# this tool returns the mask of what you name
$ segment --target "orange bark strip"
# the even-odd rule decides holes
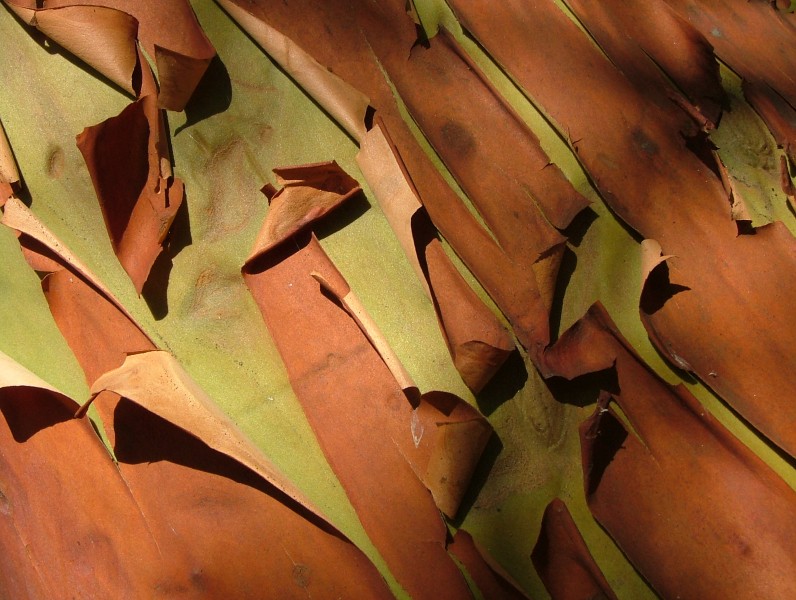
[[[405,49],[377,32],[368,36],[399,95],[422,130],[475,205],[506,254],[516,261],[531,264],[543,253],[565,240],[554,228],[565,228],[587,204],[586,199],[577,192],[541,149],[538,139],[498,94],[477,67],[467,57],[456,41],[444,29],[431,40],[427,48],[419,44],[412,47],[407,62]],[[410,25],[407,15],[399,14],[400,19]]]
[[[468,596],[467,585],[445,551],[446,529],[432,497],[418,478],[404,455],[413,453],[415,440],[422,441],[424,425],[417,420],[414,433],[412,427],[413,408],[386,366],[352,318],[332,299],[324,295],[312,272],[320,273],[328,281],[340,282],[341,277],[312,235],[300,234],[289,244],[283,244],[247,263],[244,276],[286,365],[290,380],[328,460],[341,482],[364,527],[398,581],[413,598],[460,598]]]
[[[397,579],[413,598],[457,598],[468,596],[466,584],[446,551],[447,531],[437,507],[453,517],[492,430],[480,413],[454,395],[432,391],[422,397],[343,277],[310,232],[295,233],[270,221],[285,218],[285,212],[275,211],[268,213],[262,231],[285,231],[287,237],[261,245],[262,235],[243,268],[244,278],[258,304],[286,366],[289,378],[330,464],[340,480],[366,531]],[[316,188],[290,185],[279,192],[285,205],[314,191],[322,208],[328,203],[325,192]],[[309,215],[321,215],[310,203],[305,205]],[[349,188],[339,189],[340,197],[350,197]],[[310,167],[323,172],[324,164]]]
[[[755,235],[739,235],[736,223],[731,219],[729,198],[718,176],[686,144],[679,131],[668,126],[670,114],[648,99],[602,55],[554,3],[513,0],[496,5],[487,2],[451,3],[461,18],[499,62],[505,66],[559,127],[570,134],[575,150],[607,204],[635,230],[659,243],[664,253],[675,257],[667,262],[669,280],[647,287],[658,301],[642,306],[642,314],[655,345],[677,366],[695,373],[773,442],[796,456],[796,381],[789,375],[795,366],[792,349],[796,328],[791,316],[796,287],[796,242],[780,222],[757,230]]]
[[[560,254],[560,246],[549,248],[539,257],[539,248],[535,249],[537,261],[528,269],[528,260],[518,261],[492,239],[448,185],[426,155],[403,120],[381,67],[386,67],[391,77],[411,78],[416,70],[443,84],[444,79],[435,79],[432,67],[418,71],[412,61],[401,63],[399,56],[408,56],[417,38],[414,24],[404,10],[404,2],[392,1],[375,8],[371,3],[327,2],[320,4],[304,0],[286,5],[280,2],[261,0],[252,4],[225,0],[221,4],[237,6],[239,23],[249,20],[249,15],[288,36],[294,43],[343,80],[369,97],[387,129],[402,162],[434,224],[481,283],[510,321],[520,341],[536,359],[549,341],[549,302],[558,262],[550,254]],[[478,112],[481,133],[505,130],[507,110],[478,76],[465,82],[453,82],[446,88],[440,87],[440,96],[469,98],[479,106],[492,103],[493,112]],[[472,201],[478,206],[497,207],[496,200],[505,195],[518,199],[521,195],[504,191],[517,183],[511,176],[520,177],[515,168],[507,176],[494,178],[502,187]],[[564,223],[583,200],[569,190],[561,195],[568,198],[565,208],[550,209],[550,222]],[[530,155],[538,157],[528,163],[523,182],[534,173],[543,178],[556,178],[554,168],[547,174],[538,151],[534,150]],[[464,172],[464,163],[451,164],[455,177],[477,183],[476,179]],[[477,166],[480,176],[497,162],[491,159]],[[537,211],[531,198],[527,198],[522,213]],[[532,136],[525,131],[517,134],[527,149]],[[535,229],[555,238],[555,231],[540,225]],[[538,204],[546,208],[553,205],[539,195]],[[452,65],[437,64],[438,75]],[[513,233],[515,244],[524,245],[519,236]],[[379,52],[390,39],[390,51]],[[518,121],[511,119],[508,126],[519,127]],[[435,107],[426,105],[421,109],[428,112]],[[496,228],[502,220],[494,218]],[[499,136],[488,142],[494,145]]]
[[[438,238],[434,237],[424,246],[420,246],[434,303],[455,365],[466,385],[476,394],[489,382],[515,348],[513,340],[487,307],[481,301],[448,258]],[[427,218],[426,212],[421,212],[416,221]]]
[[[194,437],[137,405],[110,392],[103,392],[95,400],[119,464],[119,470],[144,514],[151,515],[150,528],[157,538],[160,551],[170,558],[168,571],[175,571],[168,585],[161,585],[161,593],[168,595],[187,589],[208,598],[275,597],[357,597],[390,598],[391,594],[375,568],[362,553],[334,529],[239,463],[211,449]]]
[[[730,272],[715,278],[710,271],[717,265],[706,256],[694,262],[708,274],[705,281],[698,281],[695,274],[686,279],[677,265],[681,254],[667,262],[668,276],[659,270],[656,278],[648,279],[642,296],[641,315],[651,339],[678,366],[694,372],[772,441],[792,455],[796,454],[796,404],[790,394],[795,385],[789,377],[794,334],[785,317],[796,289],[792,275],[796,260],[793,236],[780,221],[755,230],[755,235],[740,235],[725,252]],[[728,285],[724,289],[711,286],[709,279],[719,280],[713,286]],[[695,335],[694,323],[699,325]]]
[[[165,131],[155,96],[146,96],[127,107],[117,116],[85,129],[77,138],[77,144],[86,162],[117,257],[140,294],[155,260],[162,250],[162,244],[184,198],[183,181],[171,177],[170,162]],[[169,164],[164,173],[163,161]]]
[[[547,507],[544,514],[539,536],[531,556],[535,568],[551,597],[557,600],[577,600],[585,598],[602,598],[615,600],[616,596],[591,555],[565,503],[556,497]]]
[[[146,53],[156,62],[160,87],[158,97],[159,106],[171,110],[183,110],[215,54],[214,48],[201,29],[187,0],[140,0],[133,2],[122,0],[49,0],[44,9],[34,0],[4,0],[25,22],[37,28],[121,87],[134,95],[140,93],[140,69],[149,69],[148,65],[138,59],[135,46],[136,36]]]
[[[568,378],[602,369],[615,370],[616,388],[603,390],[595,414],[580,427],[585,490],[591,511],[643,575],[662,597],[699,598],[747,597],[792,597],[796,592],[796,493],[769,467],[718,423],[683,386],[670,387],[639,360],[600,305],[593,305],[587,315],[566,332],[547,354],[550,369]],[[621,408],[621,415],[613,408],[612,401]]]
[[[0,519],[0,547],[4,556],[0,566],[0,595],[9,598],[58,598],[67,594],[121,598],[153,597],[153,587],[162,571],[163,560],[145,518],[89,422],[72,418],[77,404],[55,392],[30,386],[0,389],[0,470],[3,474]]]
[[[566,0],[567,4],[615,65],[644,93],[663,106],[675,101],[702,127],[712,128],[718,123],[726,98],[712,46],[695,28],[677,14],[662,0],[647,2],[630,3],[613,0],[598,3],[581,0]],[[676,125],[693,134],[693,123]]]
[[[465,383],[474,393],[478,393],[491,379],[514,348],[514,342],[499,321],[477,296],[451,262],[443,249],[436,229],[420,203],[416,189],[411,185],[403,164],[399,164],[397,152],[386,135],[383,123],[379,118],[377,124],[361,139],[361,149],[357,160],[399,242],[434,304],[439,323],[455,365]]]
[[[27,24],[37,29],[53,41],[99,72],[109,80],[133,96],[140,92],[140,83],[136,80],[141,68],[136,48],[136,40],[138,32],[138,22],[130,14],[110,8],[75,5],[62,6],[52,9],[38,9],[36,1],[25,1],[3,0],[14,13]]]
[[[485,600],[526,600],[528,597],[511,577],[478,547],[470,534],[463,530],[458,530],[454,537],[453,542],[449,547],[449,551],[455,558],[461,562],[477,586],[479,591]]]

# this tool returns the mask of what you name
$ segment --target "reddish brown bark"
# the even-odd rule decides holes
[[[765,82],[782,96],[792,106],[796,105],[796,57],[792,51],[793,42],[796,37],[796,27],[792,15],[779,11],[767,2],[735,2],[731,0],[663,0],[704,36],[714,48],[717,56],[726,63],[745,80]]]
[[[132,3],[124,0],[49,0],[44,8],[34,0],[3,0],[25,21],[41,30],[69,51],[74,53],[123,88],[136,94],[148,92],[141,86],[142,72],[150,67],[137,53],[135,42],[137,37],[146,53],[156,62],[159,85],[158,100],[159,106],[171,110],[183,110],[215,54],[214,49],[199,25],[189,3],[184,0],[140,0]],[[90,47],[101,41],[99,49]],[[85,43],[88,36],[92,43]]]
[[[127,107],[117,116],[85,129],[77,138],[77,144],[86,162],[114,249],[122,265],[140,294],[155,260],[162,250],[162,245],[184,197],[183,182],[171,176],[169,155],[165,130],[154,96],[148,95]],[[163,160],[169,165],[167,172],[163,172]]]
[[[327,458],[341,482],[362,523],[399,583],[415,598],[461,598],[470,595],[463,578],[446,552],[447,532],[436,503],[449,514],[454,513],[492,429],[477,411],[453,395],[434,392],[419,396],[415,387],[401,387],[396,377],[408,378],[390,355],[386,357],[378,332],[372,330],[345,280],[310,232],[301,231],[275,244],[258,245],[244,267],[244,277],[262,313],[285,364],[291,382]],[[289,186],[280,192],[287,204],[292,193],[303,195],[308,191]],[[263,231],[280,229],[268,220],[282,216],[269,213]]]
[[[585,491],[591,511],[662,598],[791,597],[796,593],[796,493],[769,467],[718,423],[683,386],[669,387],[638,358],[600,305],[595,305],[545,354],[550,370],[567,378],[608,369],[615,373],[615,385],[605,385],[594,415],[580,427]]]
[[[431,41],[431,50],[416,49],[408,59],[417,39],[416,27],[405,11],[405,3],[396,0],[379,4],[342,0],[322,3],[296,2],[288,4],[263,0],[252,4],[239,4],[243,9],[284,34],[339,77],[367,95],[385,125],[431,219],[509,319],[519,340],[536,358],[549,341],[549,308],[563,240],[545,219],[563,228],[584,203],[540,150],[536,139],[499,99],[483,77],[449,44]],[[422,79],[425,97],[412,96],[415,119],[425,125],[454,176],[467,187],[474,204],[496,230],[497,244],[456,195],[424,153],[403,120],[382,67],[401,92],[414,93],[410,85],[416,78]],[[530,224],[543,238],[507,227],[499,215],[503,199],[511,199],[510,209],[501,214],[510,221]],[[457,105],[445,107],[452,125],[432,121],[441,99],[457,99]],[[507,145],[499,133],[508,131],[519,148]],[[449,71],[464,74],[466,79],[448,78]],[[556,192],[539,192],[545,184],[553,185]],[[457,138],[461,143],[450,145],[444,136]],[[450,113],[465,108],[467,117]],[[487,153],[499,149],[501,160]]]
[[[610,63],[554,3],[513,0],[496,5],[487,2],[451,3],[462,20],[570,138],[577,153],[604,198],[617,215],[645,237],[658,240],[665,254],[675,256],[668,263],[668,281],[657,281],[642,306],[642,315],[655,345],[678,366],[695,373],[775,443],[796,455],[796,384],[790,374],[794,356],[790,350],[796,333],[790,314],[796,291],[796,243],[781,222],[757,230],[755,235],[740,235],[730,216],[730,201],[717,176],[686,144],[679,131],[667,126],[676,107],[665,110],[638,92],[637,87]]]
[[[565,503],[556,497],[547,507],[542,520],[540,533],[531,556],[535,568],[550,595],[555,600],[608,599],[615,600],[616,596],[591,555]]]
[[[328,594],[352,597],[390,598],[386,583],[366,557],[329,524],[294,499],[299,497],[264,457],[256,460],[266,468],[257,470],[225,451],[214,449],[205,434],[183,428],[145,409],[141,398],[122,398],[111,391],[101,391],[95,400],[118,462],[114,463],[86,419],[73,419],[77,405],[54,394],[6,389],[0,392],[0,408],[8,427],[0,427],[0,447],[4,473],[17,482],[0,497],[7,500],[0,529],[5,556],[0,581],[10,597],[60,597],[63,593],[116,598],[197,597],[302,597]],[[79,361],[90,383],[121,364],[130,353],[154,349],[153,343],[111,298],[58,253],[22,233],[19,241],[32,268],[50,273],[44,280],[45,295],[57,324]],[[235,435],[226,429],[214,434],[224,439]],[[195,411],[195,407],[171,407],[179,413]],[[226,425],[217,417],[209,422],[222,428]],[[277,474],[275,480],[262,475],[262,471]],[[172,402],[167,395],[157,403]]]
[[[687,114],[700,125],[711,128],[719,122],[722,106],[726,104],[726,95],[722,87],[718,63],[713,54],[713,47],[699,32],[663,1],[637,2],[630,3],[612,0],[597,3],[580,0],[567,0],[567,4],[592,36],[601,49],[632,83],[636,85],[639,91],[667,109],[674,102],[683,108],[686,114],[671,113],[675,120],[672,126],[680,128],[687,133],[695,134],[693,124],[681,121]]]

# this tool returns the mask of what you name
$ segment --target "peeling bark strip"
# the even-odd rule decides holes
[[[349,314],[351,289],[310,232],[300,231],[280,242],[257,245],[243,268],[244,277],[262,313],[287,368],[290,381],[327,458],[341,482],[364,527],[398,581],[413,598],[464,598],[470,596],[463,577],[446,552],[447,531],[437,506],[449,514],[454,514],[492,430],[485,419],[474,409],[453,395],[434,392],[419,397],[415,390],[405,394],[384,351],[377,352],[383,343],[374,341],[380,334],[360,316]],[[280,192],[286,205],[311,190],[290,185]],[[284,230],[269,220],[284,216],[276,210],[268,214],[262,231]],[[341,197],[350,190],[340,190]]]
[[[608,368],[615,369],[619,390],[604,390],[594,415],[580,427],[585,491],[591,511],[658,593],[664,598],[788,598],[796,596],[796,494],[769,467],[711,417],[683,386],[671,387],[655,375],[633,352],[601,305],[595,305],[545,354],[551,371],[568,378]],[[621,408],[622,416],[612,407],[611,400]]]
[[[384,583],[368,560],[334,531],[235,460],[213,450],[202,441],[130,400],[105,392],[96,400],[119,462],[115,464],[88,421],[71,417],[78,405],[27,375],[0,353],[0,465],[4,476],[0,499],[1,595],[10,598],[57,598],[66,595],[132,599],[182,596],[200,598],[285,597],[318,594],[381,598],[390,597]]]
[[[215,54],[214,48],[201,29],[187,0],[57,0],[47,0],[45,9],[35,0],[3,0],[25,23],[35,27],[45,35],[135,97],[141,93],[141,69],[149,70],[149,66],[137,53],[136,40],[156,64],[159,84],[158,105],[169,110],[183,110]]]
[[[407,61],[405,48],[395,45],[386,34],[392,24],[384,22],[370,26],[366,34],[408,110],[478,210],[504,252],[516,262],[531,265],[544,253],[564,242],[564,238],[554,227],[565,228],[588,203],[570,184],[542,150],[536,137],[502,99],[455,41],[444,29],[429,42],[429,46],[414,45]],[[386,35],[380,35],[379,24]]]
[[[524,593],[518,584],[477,545],[470,534],[463,530],[458,530],[449,549],[450,554],[463,564],[482,596],[486,600],[527,600],[528,596]]]
[[[19,239],[31,268],[50,273],[42,282],[53,316],[84,370],[118,463],[114,463],[87,420],[73,418],[78,405],[54,393],[20,389],[16,380],[6,383],[5,376],[19,372],[6,367],[0,354],[0,410],[7,426],[0,427],[0,463],[12,486],[0,491],[0,507],[5,500],[7,510],[0,510],[0,545],[6,559],[0,567],[0,596],[56,598],[65,593],[113,598],[153,598],[179,595],[210,598],[314,596],[328,593],[345,597],[390,598],[386,584],[367,558],[328,523],[323,515],[246,439],[167,353],[153,351],[155,346],[84,267],[14,198],[4,209],[4,224],[23,228]]]
[[[790,16],[777,10],[767,2],[734,2],[730,0],[663,0],[703,35],[715,49],[717,55],[745,80],[765,83],[775,90],[792,106],[796,106],[796,57],[793,52],[793,46],[796,35],[796,28]]]
[[[366,531],[398,581],[413,598],[465,598],[469,594],[465,582],[445,551],[446,531],[442,518],[429,494],[401,452],[413,453],[415,440],[419,445],[425,435],[425,425],[414,414],[407,399],[385,365],[354,322],[335,302],[324,296],[311,272],[322,272],[327,280],[340,277],[313,236],[306,234],[294,239],[300,249],[291,252],[286,245],[246,265],[245,279],[257,302],[285,363],[294,390],[329,462],[340,480]]]
[[[391,227],[435,307],[439,324],[456,367],[466,385],[476,394],[491,380],[514,348],[514,342],[499,321],[477,296],[446,255],[433,225],[418,199],[416,190],[412,187],[396,152],[387,137],[380,120],[362,139],[357,161]]]
[[[766,83],[754,80],[743,80],[743,92],[746,99],[754,108],[766,124],[779,146],[783,148],[792,163],[796,165],[796,109]]]
[[[170,159],[163,120],[154,96],[146,96],[127,107],[117,116],[85,129],[77,138],[77,144],[86,162],[116,255],[140,295],[155,260],[162,250],[162,244],[184,198],[183,181],[172,177]]]
[[[418,33],[401,0],[392,0],[378,5],[358,0],[336,0],[320,4],[304,0],[287,4],[271,0],[246,3],[230,0],[218,0],[238,23],[259,41],[264,24],[289,39],[293,51],[274,56],[291,75],[295,67],[283,55],[308,54],[343,81],[368,96],[395,145],[395,150],[433,223],[467,265],[512,324],[518,338],[536,360],[549,341],[549,306],[559,262],[562,238],[547,221],[562,228],[585,203],[542,153],[534,136],[519,122],[470,63],[449,43],[432,41],[430,50],[414,49]],[[395,83],[411,102],[414,116],[432,138],[455,177],[470,187],[471,199],[495,229],[501,247],[473,216],[430,161],[403,120],[389,83]],[[331,86],[315,86],[316,100],[338,118],[345,95],[335,93]],[[460,100],[462,105],[448,106],[448,127],[433,116],[443,98]],[[529,225],[542,239],[503,225],[506,214],[509,222]],[[423,89],[435,91],[422,97],[411,87],[416,76],[425,82]],[[506,144],[502,134],[507,132],[522,150]],[[356,115],[353,105],[344,122],[349,124]],[[299,82],[308,73],[302,69],[295,76]],[[466,76],[462,79],[446,76],[449,71]],[[451,113],[464,108],[466,119]],[[266,38],[259,43],[267,49],[272,45]],[[510,208],[501,209],[501,202],[510,200]],[[487,153],[497,149],[499,160]],[[555,192],[540,191],[547,184]],[[446,143],[446,136],[457,143]],[[391,81],[385,80],[385,69]]]
[[[774,443],[796,456],[796,380],[790,375],[796,368],[792,347],[796,336],[792,307],[796,292],[796,241],[780,222],[755,230],[755,235],[738,235],[737,224],[730,219],[730,201],[717,175],[687,146],[679,131],[669,126],[674,105],[667,111],[653,102],[608,61],[554,3],[514,0],[498,3],[452,1],[452,5],[463,22],[572,141],[580,159],[605,200],[615,213],[643,236],[659,241],[664,253],[675,256],[667,263],[669,282],[679,291],[651,313],[642,306],[642,314],[653,342],[675,365],[694,372]]]
[[[584,0],[566,0],[566,3],[610,59],[639,90],[661,106],[668,107],[673,102],[680,106],[696,123],[702,128],[713,128],[719,121],[726,98],[712,46],[698,31],[664,2],[658,0],[631,3],[618,0],[591,2]],[[672,123],[686,133],[694,134],[694,122]]]
[[[591,555],[565,503],[556,497],[545,509],[539,536],[531,556],[535,568],[551,597],[555,600],[569,600],[596,599],[615,600],[616,596]]]

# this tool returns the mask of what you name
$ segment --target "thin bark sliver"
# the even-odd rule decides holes
[[[465,383],[474,393],[478,393],[491,379],[514,348],[514,343],[506,330],[473,291],[454,266],[443,249],[436,230],[422,206],[394,147],[390,142],[385,131],[385,126],[380,120],[363,138],[357,160],[388,221],[435,307],[439,323],[455,365]]]

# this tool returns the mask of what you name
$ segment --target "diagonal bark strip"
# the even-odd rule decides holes
[[[556,497],[545,510],[538,539],[531,556],[535,568],[552,598],[559,600],[590,598],[603,598],[607,600],[616,600],[616,596],[591,555],[565,503]]]
[[[398,581],[413,598],[456,598],[468,596],[466,583],[446,552],[446,528],[437,507],[453,516],[492,429],[477,411],[453,395],[433,391],[420,397],[410,384],[405,394],[386,353],[371,341],[379,336],[360,313],[351,309],[351,288],[322,249],[314,235],[306,231],[293,234],[282,243],[269,244],[262,253],[257,246],[243,268],[244,277],[262,313],[287,368],[289,378],[326,455],[365,528]],[[288,204],[291,195],[308,193],[305,188],[290,186],[280,192]],[[281,218],[282,214],[269,212],[262,230],[282,229],[268,220]]]

